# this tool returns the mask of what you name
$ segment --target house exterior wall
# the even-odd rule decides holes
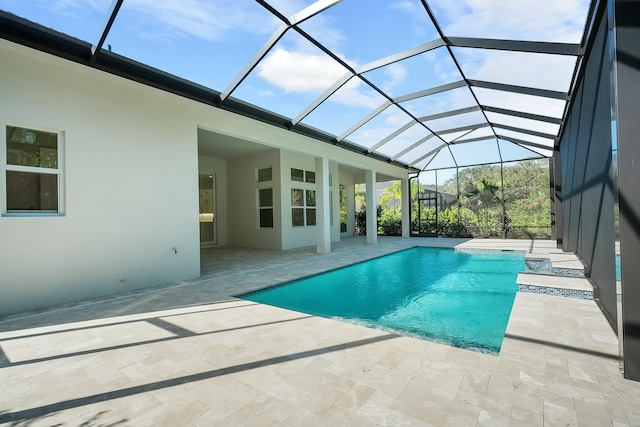
[[[292,224],[292,199],[291,195],[292,189],[312,190],[316,191],[316,184],[291,180],[291,170],[292,168],[315,172],[315,158],[310,156],[288,151],[281,151],[281,167],[280,171],[282,178],[282,196],[281,200],[282,222],[282,249],[284,250],[312,245],[316,244],[318,232],[316,226],[298,226],[294,227]]]
[[[0,268],[0,316],[32,309],[190,279],[199,277],[198,182],[199,162],[197,144],[197,127],[282,150],[307,153],[308,158],[323,157],[363,169],[374,169],[391,176],[407,176],[404,169],[368,158],[298,134],[168,93],[0,39],[0,123],[7,124],[61,131],[64,136],[64,214],[57,216],[0,216]],[[261,157],[248,165],[248,159],[227,160],[226,185],[219,174],[218,192],[227,191],[227,236],[221,219],[218,230],[221,242],[259,247],[266,241],[245,225],[253,220],[235,222],[238,210],[256,215],[257,199],[253,171],[265,159]],[[282,249],[281,233],[274,229],[265,246]],[[287,247],[293,247],[296,241],[305,245],[315,243],[315,235],[288,242]],[[277,155],[274,159],[274,179],[278,174]],[[0,188],[0,198],[6,198],[6,188]],[[274,191],[278,209],[280,191]],[[251,186],[249,197],[243,192]],[[275,225],[281,221],[276,213]]]
[[[197,159],[196,128],[183,110],[170,103],[166,94],[111,79],[102,80],[94,72],[88,73],[62,64],[60,60],[39,54],[22,51],[0,51],[0,118],[3,134],[7,123],[62,131],[64,135],[64,181],[66,214],[58,216],[0,216],[0,271],[0,315],[198,277],[200,273],[197,213]],[[6,197],[3,187],[0,196]]]
[[[274,249],[278,250],[282,248],[282,234],[280,201],[281,185],[279,172],[280,168],[280,151],[275,149],[268,152],[257,155],[236,158],[228,161],[228,174],[230,189],[228,199],[228,209],[230,213],[229,223],[229,243],[234,246],[269,249]],[[273,228],[259,228],[258,190],[262,188],[273,188],[273,194],[274,224]],[[257,182],[257,169],[273,167],[273,180],[268,182]]]

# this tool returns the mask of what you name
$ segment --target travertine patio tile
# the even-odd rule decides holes
[[[391,408],[404,414],[406,414],[416,420],[429,426],[436,426],[438,427],[443,426],[448,414],[447,413],[431,407],[426,406],[411,400],[405,399],[395,399],[392,404]]]
[[[567,406],[545,401],[544,404],[544,426],[554,427],[557,426],[563,426],[570,427],[577,426],[578,424],[575,408],[572,404]]]
[[[332,406],[323,415],[322,419],[327,421],[333,425],[339,426],[368,427],[373,427],[377,425],[374,422],[361,417],[352,412],[337,406]]]
[[[235,422],[245,425],[253,425],[257,426],[264,425],[276,425],[279,421],[269,415],[269,412],[274,405],[278,403],[278,399],[275,398],[266,394],[262,394],[252,401],[248,403],[232,413],[224,419],[224,422],[234,423]]]
[[[455,416],[455,418],[458,422],[473,420],[474,423],[477,422],[480,410],[479,404],[464,399],[460,400],[452,400],[432,397],[424,401],[422,405],[428,408],[436,411],[445,413],[451,416]],[[453,422],[453,420],[445,421],[444,425],[448,422]],[[448,416],[447,419],[452,418]]]
[[[324,387],[320,393],[312,394],[312,397],[302,407],[298,412],[303,412],[312,414],[318,417],[322,417],[327,410],[336,404],[338,400],[342,398],[345,393],[341,390],[330,387]]]
[[[342,397],[335,403],[335,406],[342,408],[355,414],[360,408],[371,396],[376,390],[376,389],[367,385],[359,383],[356,383],[350,390],[346,391]]]
[[[442,398],[453,399],[456,397],[462,383],[465,373],[464,371],[451,371],[447,370],[440,373],[435,383],[429,392],[429,396],[434,396]]]
[[[480,427],[509,427],[510,423],[510,417],[508,417],[503,414],[485,410],[484,409],[480,411],[477,426]]]
[[[355,382],[349,379],[333,373],[326,370],[326,369],[313,375],[313,378],[317,381],[321,383],[335,388],[346,392],[354,387]],[[305,372],[305,376],[309,374]]]
[[[512,407],[510,422],[510,427],[521,427],[538,426],[543,425],[543,413],[541,409],[533,410],[523,408],[516,406]],[[542,402],[540,402],[540,406],[542,407]]]
[[[314,427],[324,427],[327,425],[327,421],[322,417],[302,409],[295,413],[285,421],[285,425],[297,426]]]
[[[312,398],[312,395],[308,393],[298,391],[290,394],[273,405],[267,412],[269,416],[281,422],[282,422],[288,419],[294,414]]]
[[[209,403],[208,410],[195,418],[191,421],[194,425],[203,426],[210,426],[219,424],[233,413],[243,407],[247,402],[232,396],[214,404]]]
[[[398,411],[391,408],[395,400],[379,392],[375,392],[357,411],[357,415],[374,422],[378,425],[385,426],[409,426],[415,419],[407,414]]]
[[[640,425],[640,405],[637,401],[633,401],[630,399],[620,398],[620,403],[629,422],[631,426]]]
[[[603,426],[610,425],[611,421],[606,406],[589,403],[576,399],[575,404],[576,415],[579,425],[586,425]]]
[[[442,427],[477,427],[477,416],[473,417],[469,417],[457,415],[448,414]]]
[[[427,398],[432,388],[435,383],[435,379],[431,380],[420,376],[416,376],[411,378],[404,388],[397,397],[397,399],[411,400],[419,403],[423,403]]]

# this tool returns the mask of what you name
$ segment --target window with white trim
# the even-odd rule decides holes
[[[291,191],[292,217],[292,227],[309,226],[316,226],[316,194],[315,190],[306,190],[293,188]]]
[[[60,214],[64,212],[63,205],[63,140],[61,132],[54,132],[38,129],[7,125],[1,159],[2,175],[1,180],[4,193],[2,208],[2,214]]]
[[[274,224],[273,205],[273,188],[266,188],[264,189],[259,189],[258,192],[259,220],[259,228],[273,228]]]
[[[265,182],[272,181],[272,175],[273,175],[272,171],[272,167],[267,167],[269,168],[257,169],[257,182]]]

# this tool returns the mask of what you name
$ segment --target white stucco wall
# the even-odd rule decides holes
[[[64,182],[66,209],[64,217],[0,217],[0,315],[108,294],[179,281],[199,276],[198,172],[197,127],[282,150],[302,154],[309,161],[308,170],[314,170],[313,159],[318,156],[362,169],[374,169],[389,176],[406,177],[405,170],[289,131],[136,83],[5,41],[0,39],[0,123],[17,125],[64,131],[65,153]],[[227,243],[256,247],[283,248],[315,244],[315,235],[294,235],[284,246],[280,229],[257,232],[257,187],[248,171],[262,166],[262,157],[248,164],[246,159],[227,160],[226,185],[218,185],[219,191],[227,190]],[[282,222],[280,191],[274,191],[274,215],[276,227]],[[273,163],[275,180],[279,169],[278,154]],[[224,227],[218,227],[219,237],[223,241]],[[6,197],[4,188],[0,188],[0,197]],[[245,213],[254,217],[241,220]]]
[[[235,158],[228,161],[228,176],[229,190],[228,194],[229,230],[229,243],[234,246],[269,249],[281,249],[282,237],[280,202],[280,151],[275,149],[258,155]],[[274,228],[259,228],[258,193],[259,188],[273,188],[274,202]],[[257,169],[272,167],[273,175],[273,180],[268,182],[257,182]]]
[[[312,183],[293,181],[291,179],[291,168],[300,169],[307,171],[315,172],[315,158],[298,153],[287,151],[281,151],[282,198],[281,202],[282,216],[282,250],[314,245],[316,244],[318,234],[316,226],[298,226],[294,227],[292,224],[292,215],[291,192],[293,188],[307,190],[316,190],[316,184]]]
[[[59,60],[21,48],[17,52],[0,50],[0,118],[3,134],[7,123],[31,127],[41,127],[64,131],[64,183],[66,195],[66,215],[53,217],[0,217],[0,293],[0,315],[50,305],[198,277],[200,273],[197,214],[197,159],[196,128],[181,110],[167,100],[166,94],[112,78],[105,81],[95,72],[64,64]],[[0,194],[6,198],[4,187]]]
[[[215,174],[216,178],[216,194],[215,207],[217,240],[216,244],[219,246],[224,246],[228,244],[228,205],[227,196],[228,192],[227,167],[227,160],[221,159],[208,156],[200,155],[198,163],[199,165],[199,173],[206,174]]]

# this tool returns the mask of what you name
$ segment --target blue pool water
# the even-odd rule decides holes
[[[474,252],[435,248],[414,248],[262,291],[241,296],[245,299],[319,316],[343,320],[478,351],[497,353],[500,349],[517,289],[516,275],[525,268],[523,255],[514,253]]]

